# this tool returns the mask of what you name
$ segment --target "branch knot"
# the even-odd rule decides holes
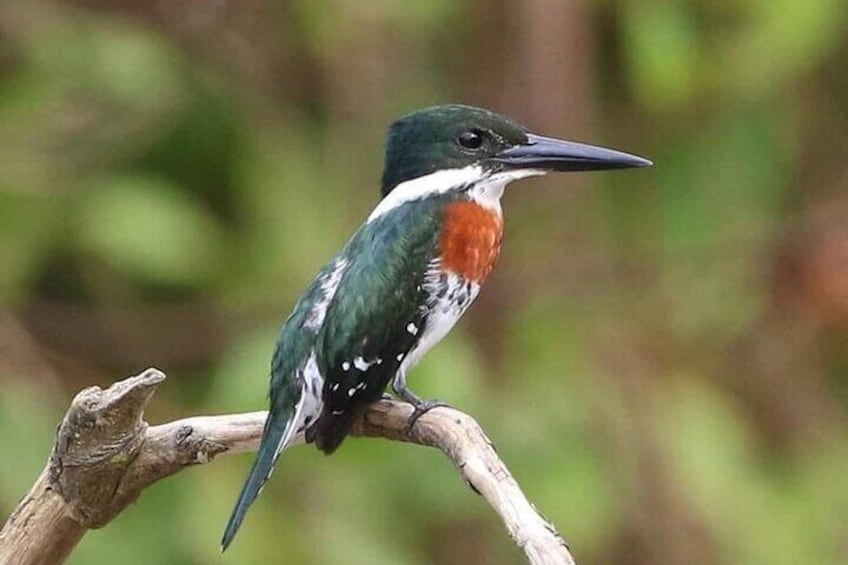
[[[126,505],[116,508],[112,500],[128,467],[138,454],[144,441],[147,425],[143,420],[143,412],[155,389],[165,378],[165,374],[156,369],[148,369],[139,375],[118,382],[104,390],[98,387],[88,387],[76,395],[57,431],[57,437],[48,465],[48,476],[51,488],[60,494],[66,501],[71,515],[88,529],[103,526]]]

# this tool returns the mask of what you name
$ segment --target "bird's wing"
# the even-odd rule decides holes
[[[325,320],[317,339],[318,364],[325,379],[323,391],[323,410],[315,426],[307,432],[307,440],[314,440],[319,448],[328,453],[335,449],[349,432],[351,425],[370,403],[379,398],[388,383],[397,372],[404,358],[420,339],[419,330],[425,325],[426,311],[422,306],[426,298],[424,283],[438,236],[436,210],[418,204],[376,221],[376,225],[367,225],[350,241],[346,255],[351,262],[327,311]]]
[[[305,425],[317,418],[319,391],[311,389],[321,380],[318,374],[316,380],[317,365],[313,355],[316,333],[319,326],[314,318],[323,301],[329,302],[328,294],[332,288],[332,279],[339,270],[340,264],[337,257],[327,265],[314,279],[281,328],[271,365],[270,406],[256,458],[227,525],[222,541],[222,548],[226,549],[236,534],[249,508],[271,475],[278,457]]]

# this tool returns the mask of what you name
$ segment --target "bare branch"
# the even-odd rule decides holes
[[[136,499],[145,487],[188,466],[209,462],[219,455],[257,450],[267,412],[187,418],[149,428],[142,418],[144,408],[165,375],[154,368],[137,375],[114,384],[105,391],[93,386],[76,395],[58,430],[56,442],[46,468],[0,531],[0,563],[37,564],[59,563],[65,560],[88,529],[102,527]],[[570,565],[574,563],[566,544],[550,523],[543,519],[528,500],[473,417],[447,407],[436,408],[423,415],[410,430],[407,423],[413,409],[406,403],[383,399],[371,406],[354,428],[353,435],[384,438],[435,447],[447,455],[472,489],[483,496],[501,517],[511,537],[521,547],[532,564]]]
[[[513,540],[519,545],[532,565],[574,565],[574,561],[565,542],[551,523],[545,520],[523,494],[518,484],[496,452],[491,441],[472,417],[453,408],[437,407],[424,414],[410,431],[407,424],[413,409],[409,404],[381,399],[370,408],[356,425],[354,433],[361,436],[380,437],[434,447],[442,451],[454,464],[468,485],[476,492],[483,496],[500,516]]]

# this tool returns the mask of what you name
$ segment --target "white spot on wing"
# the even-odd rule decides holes
[[[409,322],[411,323],[407,324],[406,329],[408,333],[414,336],[418,333],[418,328],[415,323]]]
[[[323,323],[329,305],[333,299],[342,277],[348,265],[348,260],[343,257],[337,259],[329,273],[324,276],[320,286],[320,290],[322,294],[321,298],[313,305],[305,322],[304,327],[313,331],[317,331]]]
[[[359,356],[354,359],[353,363],[354,367],[360,371],[367,371],[374,362],[369,362],[365,360],[362,356]]]
[[[344,361],[343,363],[342,361],[341,367],[343,371],[349,371],[350,367],[350,363],[348,361]]]

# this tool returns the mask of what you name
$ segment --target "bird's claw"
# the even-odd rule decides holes
[[[408,420],[408,430],[411,431],[418,419],[426,413],[434,408],[441,407],[446,407],[450,408],[450,405],[444,402],[436,400],[423,400],[414,404],[413,403],[414,409]]]

